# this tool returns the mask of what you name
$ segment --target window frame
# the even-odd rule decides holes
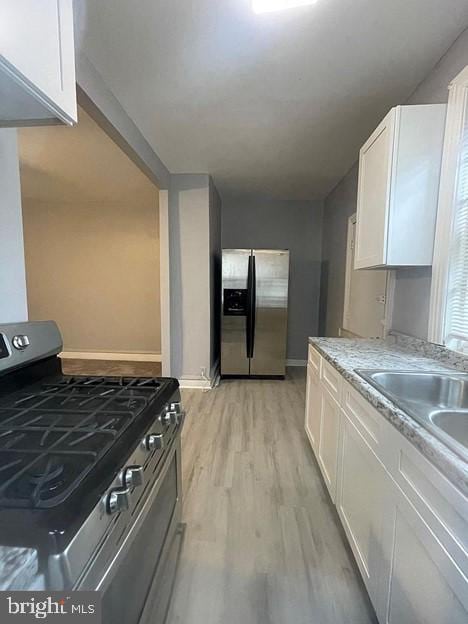
[[[445,345],[446,341],[446,315],[451,242],[453,234],[453,228],[458,177],[458,165],[460,149],[460,140],[463,130],[463,126],[468,109],[468,65],[455,78],[449,86],[449,95],[441,171],[439,198],[436,226],[433,261],[429,319],[428,338],[430,342]]]

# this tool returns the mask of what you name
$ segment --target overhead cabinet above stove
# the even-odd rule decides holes
[[[444,135],[446,104],[438,105],[399,106],[392,109],[360,150],[355,263],[355,269],[432,265],[432,260],[440,173]]]
[[[0,5],[0,126],[11,126],[45,125],[63,123],[70,125],[76,123],[77,117],[72,0],[1,0]]]

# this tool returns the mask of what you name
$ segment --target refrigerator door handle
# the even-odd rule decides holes
[[[255,338],[256,314],[256,259],[254,255],[252,255],[252,274],[251,297],[251,335],[250,344],[251,348],[249,357],[254,358]]]
[[[250,354],[252,349],[251,345],[250,340],[252,333],[252,306],[251,302],[252,298],[252,256],[249,256],[249,263],[247,271],[247,315],[245,325],[245,341],[246,355],[248,358],[252,357]]]
[[[247,303],[246,332],[246,352],[247,358],[253,358],[255,314],[255,257],[250,256],[248,262],[247,293],[248,300]]]

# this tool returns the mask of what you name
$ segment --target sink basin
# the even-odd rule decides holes
[[[356,370],[357,373],[404,411],[411,416],[468,461],[468,373],[448,372],[441,372],[366,370]]]
[[[433,424],[448,435],[462,444],[466,448],[468,448],[468,410],[451,411],[447,410],[436,410],[430,414],[430,418]]]

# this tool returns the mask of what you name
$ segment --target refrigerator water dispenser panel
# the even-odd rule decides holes
[[[224,300],[223,313],[226,316],[247,316],[248,294],[247,289],[233,289],[225,288],[223,292],[223,302]]]

